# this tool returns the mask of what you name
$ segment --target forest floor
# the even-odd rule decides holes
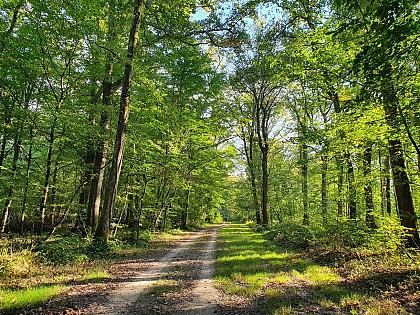
[[[145,257],[119,262],[111,266],[109,279],[98,283],[88,282],[73,283],[66,293],[52,299],[46,304],[34,309],[20,311],[19,314],[31,315],[86,314],[105,314],[109,315],[124,314],[172,314],[180,315],[199,314],[203,315],[216,313],[219,302],[219,293],[213,285],[214,261],[215,257],[217,233],[221,226],[214,226],[197,232],[191,232],[185,237],[167,244],[167,249],[151,249]]]
[[[340,270],[339,265],[331,269],[324,264],[319,264],[305,254],[296,254],[282,250],[245,226],[226,226],[218,225],[196,232],[192,232],[175,241],[166,242],[161,246],[152,243],[153,248],[140,257],[120,260],[110,266],[108,277],[97,281],[74,281],[69,284],[70,288],[47,303],[36,308],[9,313],[27,315],[123,314],[150,315],[208,315],[212,314],[233,315],[267,315],[328,314],[413,315],[420,314],[420,270],[417,263],[408,269],[401,267],[398,271],[376,270],[380,266],[368,266],[367,262]],[[368,278],[361,270],[373,267]]]

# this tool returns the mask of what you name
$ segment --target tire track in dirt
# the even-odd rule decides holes
[[[216,313],[218,292],[213,286],[214,264],[217,234],[219,227],[213,227],[202,231],[194,233],[187,239],[180,241],[181,244],[171,251],[160,260],[152,263],[148,269],[137,276],[129,279],[120,287],[110,294],[106,303],[98,306],[92,314],[120,315],[125,314],[164,314],[179,315],[200,314],[204,315]],[[166,287],[162,285],[159,293],[159,284],[164,284],[170,281],[171,285]]]

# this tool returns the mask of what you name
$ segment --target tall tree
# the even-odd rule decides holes
[[[352,21],[353,29],[362,34],[364,41],[360,52],[354,61],[355,69],[364,76],[366,89],[373,96],[380,96],[386,120],[391,132],[388,139],[390,159],[399,211],[402,226],[407,229],[409,246],[418,246],[420,240],[417,225],[417,220],[403,148],[400,130],[401,125],[400,121],[401,117],[399,110],[401,103],[398,94],[398,85],[397,81],[399,68],[405,69],[406,55],[412,53],[410,44],[414,40],[410,36],[417,33],[419,23],[414,13],[417,5],[417,1],[392,1],[380,1],[373,4],[363,1],[352,2],[342,1],[336,1],[338,7],[347,9],[352,15]]]
[[[124,76],[123,77],[118,124],[114,145],[114,150],[112,164],[108,180],[104,206],[101,215],[99,224],[95,234],[95,236],[107,242],[110,235],[110,227],[112,216],[114,210],[118,184],[121,170],[123,155],[125,147],[126,130],[128,121],[130,106],[130,97],[132,82],[134,71],[134,62],[138,39],[138,34],[141,21],[141,17],[143,9],[143,0],[136,0],[134,4],[134,10],[132,23],[129,36]]]

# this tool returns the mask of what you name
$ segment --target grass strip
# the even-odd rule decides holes
[[[338,275],[333,272],[329,267],[320,265],[302,256],[297,252],[291,252],[281,248],[269,240],[265,238],[263,234],[255,231],[245,225],[238,225],[232,224],[220,230],[218,245],[216,265],[216,286],[227,294],[248,298],[253,301],[254,305],[259,305],[259,314],[317,314],[321,311],[326,312],[343,311],[349,314],[362,314],[366,311],[360,302],[369,298],[362,293],[352,289],[345,285]]]
[[[66,287],[61,285],[57,285],[53,286],[41,286],[33,287],[25,289],[13,290],[0,290],[0,311],[4,311],[19,310],[28,307],[33,307],[42,304],[46,302],[51,298],[62,293],[66,290]]]

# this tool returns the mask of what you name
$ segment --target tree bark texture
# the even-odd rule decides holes
[[[134,67],[135,52],[138,40],[138,34],[143,6],[143,0],[135,0],[133,19],[130,31],[128,46],[127,62],[125,66],[120,103],[119,116],[116,137],[115,137],[113,158],[108,180],[104,205],[103,209],[95,236],[106,242],[108,241],[110,234],[110,226],[112,215],[115,205],[118,183],[120,175],[125,144],[126,133],[126,129],[128,121],[130,105],[130,96]]]
[[[420,240],[417,225],[417,218],[411,191],[410,183],[406,169],[406,166],[402,144],[400,139],[395,135],[391,135],[388,140],[390,161],[395,189],[401,224],[406,230],[408,234],[408,246],[413,247],[420,247]],[[387,123],[392,129],[396,133],[398,126],[395,120],[398,116],[397,106],[398,102],[394,89],[390,86],[386,86],[382,91],[383,102]]]

